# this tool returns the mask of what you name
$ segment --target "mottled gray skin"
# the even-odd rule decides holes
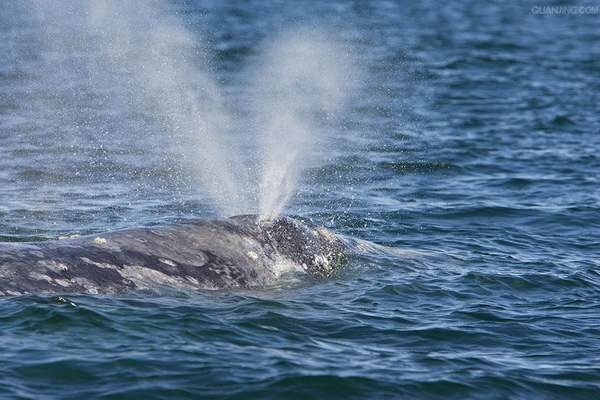
[[[251,288],[272,284],[276,279],[282,265],[291,265],[319,277],[326,277],[345,262],[346,246],[334,235],[324,228],[283,217],[273,221],[259,222],[255,216],[237,216],[228,219],[210,220],[194,220],[171,225],[125,230],[104,234],[54,241],[22,243],[0,243],[0,295],[71,293],[113,294],[166,285],[180,288],[203,289]]]

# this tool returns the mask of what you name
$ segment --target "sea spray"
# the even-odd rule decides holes
[[[146,2],[109,0],[90,2],[48,0],[33,2],[40,28],[39,40],[43,49],[41,78],[48,86],[55,87],[60,96],[46,100],[48,107],[61,110],[54,114],[56,129],[71,130],[76,137],[85,125],[89,136],[83,138],[110,156],[112,152],[119,152],[119,135],[135,135],[140,147],[171,147],[183,168],[190,167],[188,175],[197,176],[220,215],[259,213],[263,219],[274,219],[281,213],[295,190],[300,173],[309,161],[316,146],[328,144],[327,125],[344,106],[350,84],[348,55],[326,33],[305,29],[280,35],[264,47],[251,79],[247,113],[238,121],[232,121],[232,112],[227,109],[223,91],[214,74],[210,53],[196,33],[188,30],[165,1]],[[242,142],[248,143],[248,137],[255,147],[243,149]],[[244,140],[234,144],[236,135],[245,135]],[[114,124],[107,123],[112,117]]]
[[[274,219],[280,214],[294,192],[299,175],[309,159],[315,145],[328,145],[328,140],[324,124],[333,117],[335,113],[343,109],[350,85],[348,56],[322,34],[304,31],[286,35],[266,48],[264,65],[257,80],[256,102],[257,108],[258,132],[263,144],[262,173],[260,187],[259,213],[262,219]]]
[[[220,89],[211,72],[210,58],[198,38],[168,11],[168,4],[163,2],[149,2],[105,0],[90,2],[41,1],[34,2],[42,27],[40,40],[43,44],[47,76],[56,78],[53,83],[61,89],[79,81],[81,86],[61,100],[68,115],[65,122],[76,127],[81,124],[79,110],[82,105],[79,97],[90,94],[81,92],[88,89],[96,94],[95,106],[105,108],[108,113],[113,112],[139,119],[142,114],[144,123],[152,126],[138,138],[145,146],[171,146],[184,167],[191,167],[190,174],[196,176],[219,212],[224,215],[247,211],[248,200],[238,184],[243,181],[241,163],[237,159],[235,151],[224,152],[229,116],[225,108]],[[107,146],[116,137],[103,133],[96,137],[100,146]],[[127,134],[137,128],[132,125],[119,127]],[[54,59],[55,55],[63,59]]]
[[[198,174],[199,181],[209,193],[215,207],[222,214],[228,215],[248,211],[248,201],[239,183],[245,181],[242,164],[235,151],[225,149],[228,138],[229,114],[224,104],[220,88],[213,74],[210,56],[202,47],[202,42],[183,26],[179,20],[167,12],[168,4],[160,2],[142,5],[140,19],[140,4],[136,2],[125,2],[127,9],[123,9],[123,3],[111,3],[125,18],[119,25],[130,30],[125,40],[118,40],[116,48],[125,50],[126,57],[122,60],[124,65],[133,66],[138,80],[142,82],[143,98],[153,104],[155,115],[161,118],[172,143],[176,144],[189,165],[193,167],[191,172]],[[110,10],[99,20],[102,25],[112,16]]]

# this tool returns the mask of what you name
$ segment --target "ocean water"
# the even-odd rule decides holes
[[[284,281],[258,290],[189,292],[169,287],[117,296],[23,296],[0,298],[0,399],[146,399],[251,398],[600,399],[600,18],[598,4],[575,2],[570,5],[522,2],[282,1],[253,0],[245,2],[202,1],[138,3],[1,2],[0,17],[0,241],[44,240],[75,233],[83,234],[251,211],[260,194],[230,178],[246,167],[257,175],[261,148],[260,125],[251,115],[280,116],[282,108],[257,88],[257,82],[278,82],[309,65],[314,71],[300,82],[335,81],[344,90],[343,106],[321,116],[330,86],[314,85],[293,101],[304,112],[295,132],[316,131],[301,154],[303,162],[283,213],[311,220],[345,236],[396,249],[354,252],[346,266],[329,279]],[[274,59],[292,60],[274,71],[259,65]],[[297,43],[303,49],[326,49],[312,53],[285,53]],[[331,68],[331,62],[342,58],[345,68]]]

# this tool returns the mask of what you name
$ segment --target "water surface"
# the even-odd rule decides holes
[[[248,96],[253,68],[271,39],[298,29],[331,29],[331,39],[350,54],[357,69],[350,106],[324,129],[332,140],[311,149],[316,155],[305,169],[285,213],[310,219],[339,233],[406,251],[404,255],[381,253],[357,255],[334,277],[321,281],[283,281],[261,290],[188,293],[169,288],[120,296],[24,296],[0,299],[0,396],[8,398],[240,398],[386,398],[463,399],[600,398],[600,193],[599,188],[600,14],[555,15],[531,13],[535,4],[467,1],[456,4],[433,2],[331,1],[277,2],[259,0],[230,4],[215,1],[163,3],[168,25],[187,31],[193,40],[182,45],[198,58],[186,59],[214,81],[232,117],[235,142],[246,148],[254,143],[234,121],[243,121],[256,99]],[[26,241],[76,233],[92,233],[221,214],[218,204],[197,178],[198,170],[173,142],[168,126],[157,115],[156,104],[173,104],[157,95],[135,95],[126,70],[83,68],[104,57],[93,47],[75,46],[79,41],[66,42],[77,13],[60,2],[50,17],[28,2],[4,2],[0,8],[0,214],[0,238],[4,241]]]

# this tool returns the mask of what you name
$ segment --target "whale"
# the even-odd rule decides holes
[[[252,289],[274,284],[283,271],[292,270],[301,272],[317,278],[326,278],[347,262],[348,248],[339,237],[324,227],[289,217],[282,217],[265,221],[255,215],[241,215],[223,219],[192,219],[170,224],[126,229],[105,233],[55,240],[32,242],[0,242],[0,296],[11,296],[27,294],[64,294],[73,293],[96,294],[119,294],[165,286],[193,290]]]

